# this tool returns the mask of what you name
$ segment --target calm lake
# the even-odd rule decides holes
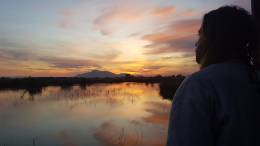
[[[78,86],[66,87],[47,87],[37,94],[31,94],[23,90],[11,91],[12,90],[0,91],[0,146],[164,146],[166,142],[168,123],[168,119],[171,106],[171,101],[163,99],[159,93],[159,88],[158,84],[119,83],[121,84],[99,84],[83,87]]]

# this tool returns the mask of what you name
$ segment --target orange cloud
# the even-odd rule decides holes
[[[172,6],[167,6],[169,7],[164,7],[155,9],[152,13],[153,15],[162,17],[167,16],[175,12],[176,12],[176,7]]]
[[[187,10],[183,12],[180,14],[180,17],[190,17],[195,16],[199,14],[199,12],[191,10]]]

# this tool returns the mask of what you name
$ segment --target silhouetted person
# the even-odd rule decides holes
[[[260,75],[256,72],[253,58],[256,47],[256,29],[251,15],[244,9],[233,6],[225,6],[207,13],[204,17],[202,25],[199,31],[199,39],[196,50],[196,57],[197,61],[201,66],[201,70],[185,79],[174,96],[172,109],[171,113],[168,137],[167,146],[260,146],[260,91],[258,79]]]

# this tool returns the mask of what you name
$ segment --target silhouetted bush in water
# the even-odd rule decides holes
[[[165,78],[160,82],[159,87],[160,91],[160,95],[165,99],[169,99],[172,100],[175,93],[178,88],[183,80],[185,79],[185,76],[179,75],[175,76],[173,76],[171,77]]]

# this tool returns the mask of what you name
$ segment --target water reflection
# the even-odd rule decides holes
[[[146,103],[148,106],[149,107],[145,110],[150,113],[151,113],[151,115],[147,117],[144,117],[144,120],[149,123],[155,124],[168,125],[168,115],[170,111],[169,112],[170,108],[170,104],[167,104],[159,102],[150,101]]]
[[[156,84],[121,83],[119,84],[97,84],[89,86],[50,87],[42,88],[39,90],[27,91],[29,90],[21,90],[13,91],[9,90],[0,92],[0,145],[11,146],[22,146],[35,145],[40,146],[51,145],[78,146],[84,145],[103,146],[121,145],[128,146],[153,146],[165,145],[170,105],[170,101],[164,100],[159,93],[159,85]]]

